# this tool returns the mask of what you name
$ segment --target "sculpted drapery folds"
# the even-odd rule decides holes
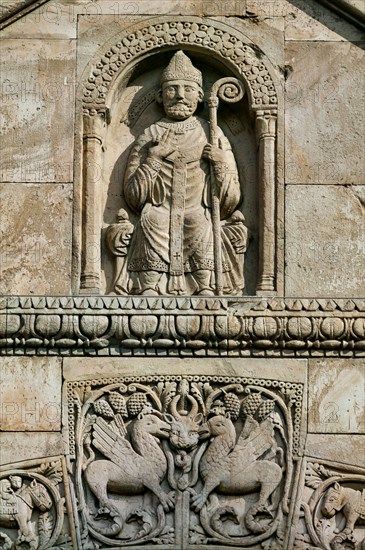
[[[221,268],[223,276],[224,294],[240,294],[243,289],[243,256],[246,246],[247,230],[243,223],[243,215],[237,209],[242,200],[241,191],[236,162],[229,141],[218,127],[218,146],[210,144],[210,125],[206,120],[194,115],[199,103],[203,102],[202,75],[182,51],[178,51],[173,57],[161,76],[161,87],[156,98],[163,106],[166,116],[150,126],[137,138],[129,157],[123,185],[123,195],[128,208],[139,217],[135,227],[125,218],[121,223],[110,226],[107,237],[109,249],[116,255],[125,258],[117,265],[114,289],[116,293],[145,294],[187,294],[214,295],[215,281],[214,241],[212,218],[212,191],[218,195],[220,207],[220,235],[222,250]]]

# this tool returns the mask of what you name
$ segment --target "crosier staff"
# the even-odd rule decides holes
[[[218,147],[218,138],[217,111],[220,99],[225,102],[230,103],[234,103],[240,101],[244,95],[244,87],[238,79],[231,77],[227,77],[218,80],[214,83],[211,89],[208,100],[209,112],[210,134],[210,145]],[[219,295],[223,293],[222,261],[220,226],[220,210],[219,187],[215,176],[213,164],[211,164],[210,172],[211,178],[212,221],[213,231],[214,258],[216,287],[216,294]]]

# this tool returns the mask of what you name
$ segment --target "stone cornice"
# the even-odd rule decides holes
[[[202,297],[188,296],[184,297],[162,296],[155,297],[141,296],[6,296],[0,297],[0,313],[5,311],[15,313],[78,313],[82,310],[89,312],[121,313],[132,310],[148,310],[156,312],[165,313],[175,310],[179,313],[185,310],[211,311],[224,310],[231,308],[242,308],[247,312],[261,312],[265,310],[269,312],[299,312],[303,313],[328,312],[360,314],[365,314],[365,299],[353,298],[318,298],[310,297],[306,298],[266,297]]]
[[[350,2],[346,0],[318,0],[321,4],[331,11],[342,17],[360,29],[365,30],[365,4],[362,10],[354,5]]]
[[[24,0],[19,2],[13,6],[7,6],[5,2],[2,7],[2,12],[0,16],[0,30],[14,23],[34,10],[46,3],[49,0]]]
[[[199,356],[211,355],[226,356],[292,356],[299,357],[328,355],[333,356],[365,356],[365,300],[349,299],[302,299],[245,297],[241,298],[153,297],[29,297],[4,297],[0,302],[0,353],[5,355],[34,354],[67,355],[154,355]]]

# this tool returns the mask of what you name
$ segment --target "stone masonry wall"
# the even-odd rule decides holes
[[[1,97],[3,106],[1,142],[0,343],[0,549],[87,550],[99,548],[249,548],[253,550],[364,550],[365,546],[365,258],[364,31],[314,0],[218,0],[136,0],[132,2],[101,0],[51,0],[4,27],[1,42]],[[114,262],[104,244],[105,234],[122,204],[116,162],[124,169],[127,151],[139,131],[157,118],[151,106],[135,126],[127,124],[132,95],[151,84],[156,85],[170,49],[184,49],[212,81],[226,74],[238,76],[238,55],[230,36],[246,36],[246,44],[269,69],[278,98],[273,201],[273,249],[264,253],[275,259],[274,290],[257,290],[262,235],[267,234],[259,179],[264,161],[260,159],[258,130],[248,103],[240,110],[224,111],[218,123],[227,127],[240,168],[245,174],[246,202],[243,207],[249,235],[246,263],[246,292],[241,296],[120,296],[110,291]],[[90,194],[85,192],[83,149],[82,109],[91,71],[113,44],[130,32],[128,48],[141,47],[138,30],[150,25],[161,30],[161,51],[143,61],[136,59],[109,95],[107,133],[100,150],[104,160],[94,185],[94,212],[100,212],[99,239],[90,239],[100,264],[101,293],[79,290],[85,255],[85,224],[90,222]],[[172,45],[163,35],[175,36],[174,17],[183,36]],[[251,81],[260,82],[253,70]]]

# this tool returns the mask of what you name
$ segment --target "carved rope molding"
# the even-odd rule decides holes
[[[225,24],[209,19],[203,20],[197,17],[174,16],[172,21],[169,17],[161,17],[142,21],[133,32],[127,30],[120,34],[118,42],[109,48],[95,65],[83,90],[82,100],[84,109],[88,112],[93,109],[102,110],[106,108],[106,99],[113,81],[121,71],[144,53],[151,52],[156,49],[166,47],[199,48],[209,51],[230,62],[237,68],[244,79],[248,89],[252,109],[276,109],[278,102],[277,94],[273,80],[262,53],[242,41],[243,35]]]
[[[0,353],[4,355],[33,354],[68,355],[104,355],[245,356],[345,356],[365,356],[365,300],[356,300],[256,298],[226,299],[203,298],[139,297],[17,297],[3,299],[0,304],[2,311],[0,318]]]

